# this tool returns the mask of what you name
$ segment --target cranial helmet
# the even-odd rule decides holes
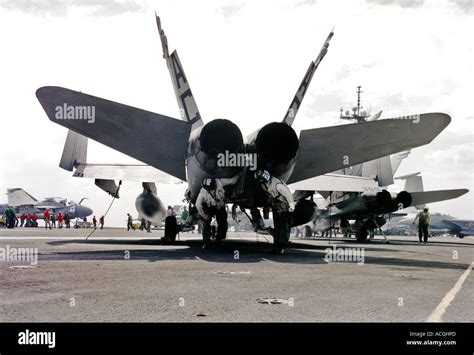
[[[255,174],[255,179],[259,182],[263,183],[267,183],[269,182],[271,177],[269,172],[266,170],[258,170]]]
[[[208,191],[214,190],[216,187],[216,181],[214,178],[204,177],[202,181],[202,187]]]

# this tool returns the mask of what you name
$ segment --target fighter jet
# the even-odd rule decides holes
[[[29,214],[37,213],[38,218],[43,219],[43,212],[47,209],[56,214],[60,212],[64,215],[68,213],[71,218],[83,218],[92,214],[94,212],[88,207],[81,204],[85,198],[81,199],[79,203],[72,201],[68,201],[65,198],[53,197],[46,198],[40,201],[35,198],[21,188],[12,188],[7,190],[8,200],[8,204],[4,205],[0,205],[0,214],[3,214],[4,210],[9,206],[15,208],[18,216],[24,213]]]
[[[466,220],[458,219],[452,216],[438,213],[431,213],[431,218],[429,231],[431,236],[434,236],[448,234],[456,236],[461,239],[467,236],[474,236],[474,220]],[[404,216],[391,218],[389,226],[385,231],[385,233],[394,233],[407,232],[411,234],[416,234],[418,231],[418,224],[412,224],[418,212],[409,213]]]
[[[348,220],[355,220],[356,236],[358,241],[363,241],[367,239],[369,233],[381,228],[387,221],[387,216],[410,206],[415,205],[437,202],[456,198],[461,196],[469,191],[466,189],[454,189],[450,190],[446,190],[419,192],[414,192],[410,193],[405,191],[398,193],[391,193],[385,189],[376,193],[358,194],[348,197],[346,193],[345,200],[338,198],[336,202],[331,202],[325,213],[318,216],[317,224],[320,224],[319,228],[327,229],[332,228],[343,219]]]
[[[365,191],[361,192],[351,191],[344,188],[328,190],[321,189],[317,190],[326,200],[313,222],[314,230],[322,232],[329,231],[342,224],[346,226],[349,220],[355,220],[356,237],[358,241],[365,241],[369,234],[385,225],[387,216],[393,217],[401,211],[411,206],[422,209],[426,203],[442,201],[459,197],[467,193],[467,189],[442,190],[434,191],[424,191],[420,173],[411,174],[397,178],[406,180],[405,189],[396,193],[387,191],[387,187],[394,183],[394,176],[402,161],[411,153],[407,150],[343,169],[335,173],[361,177],[366,185]],[[363,110],[361,103],[361,86],[357,86],[357,105],[353,108],[351,116],[347,110],[344,115],[342,107],[340,118],[346,120],[354,120],[358,123],[376,121],[381,117],[382,111],[372,116]],[[298,184],[300,190],[304,190],[319,187],[314,178]],[[298,195],[304,195],[304,191],[298,191]]]
[[[427,113],[416,115],[411,119],[395,119],[302,130],[298,136],[292,125],[315,71],[328,51],[329,43],[334,33],[330,33],[316,59],[312,61],[282,121],[271,122],[257,129],[245,139],[237,124],[221,117],[204,123],[176,50],[169,54],[168,41],[157,15],[156,20],[161,40],[163,55],[169,70],[181,115],[181,120],[126,105],[58,86],[45,86],[36,90],[36,96],[51,121],[70,129],[68,152],[62,166],[71,169],[76,168],[74,175],[97,178],[96,183],[111,194],[115,192],[116,180],[125,180],[129,177],[142,182],[144,190],[136,199],[137,211],[149,221],[160,222],[165,214],[165,206],[157,196],[157,189],[153,182],[165,182],[171,178],[187,183],[186,199],[195,204],[204,177],[223,178],[240,177],[237,183],[226,188],[226,202],[238,205],[242,209],[263,208],[270,209],[271,205],[254,178],[254,171],[248,166],[238,166],[231,164],[219,164],[219,155],[255,154],[258,169],[264,169],[288,184],[295,183],[323,175],[350,166],[429,143],[450,123],[450,117],[443,113]],[[82,158],[83,135],[141,161],[144,165],[134,166],[103,164],[96,166],[87,164]],[[315,211],[315,205],[310,196],[298,200],[293,216],[293,225],[299,225],[310,221]],[[339,178],[335,176],[325,180],[331,184]],[[319,183],[324,184],[323,178]]]
[[[430,230],[430,235],[450,234],[462,238],[465,236],[474,236],[474,221],[470,220],[460,220],[448,215],[437,213],[431,213]],[[386,232],[399,232],[399,230],[408,230],[412,232],[417,232],[418,225],[413,223],[417,214],[422,211],[426,204],[421,204],[406,209],[399,213],[391,214],[387,226]],[[416,173],[408,174],[394,179],[405,180],[404,190],[411,192],[424,192],[423,179],[419,172]]]
[[[422,209],[428,203],[444,201],[457,198],[467,193],[469,189],[454,189],[446,190],[424,191],[420,172],[395,178],[406,180],[404,189],[399,192],[388,192],[386,185],[374,189],[372,185],[364,193],[342,191],[330,192],[319,192],[326,197],[326,209],[321,211],[316,217],[314,223],[314,228],[319,231],[325,231],[330,230],[350,220],[355,220],[354,228],[356,232],[357,241],[365,241],[374,230],[380,230],[387,223],[387,219],[391,220],[399,216],[406,216],[405,210],[409,208]],[[388,177],[392,181],[398,165],[394,169],[390,168],[392,177]],[[386,172],[380,172],[384,176],[391,176]]]

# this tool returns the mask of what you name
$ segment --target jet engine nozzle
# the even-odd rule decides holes
[[[291,225],[292,227],[301,225],[309,222],[318,215],[318,210],[316,205],[313,201],[307,200],[301,200],[296,203]]]
[[[186,167],[188,174],[188,178],[189,190],[193,192],[189,195],[189,199],[194,202],[201,187],[201,182],[204,177],[225,178],[230,178],[235,176],[241,172],[248,162],[242,133],[237,125],[230,121],[225,119],[215,119],[193,131],[191,133],[186,161]]]
[[[381,207],[390,206],[392,202],[392,197],[390,193],[386,190],[382,190],[382,191],[377,193],[376,196],[376,204]]]
[[[223,119],[216,119],[209,122],[203,127],[199,138],[201,151],[209,158],[215,160],[219,153],[237,153],[243,151],[244,146],[243,143],[243,137],[239,127],[229,120]]]
[[[401,191],[397,196],[395,200],[399,209],[402,205],[404,209],[405,208],[410,206],[412,202],[412,197],[410,193],[406,191]]]
[[[294,129],[285,123],[279,122],[273,122],[266,125],[260,129],[255,140],[257,153],[259,162],[263,163],[263,167],[280,165],[281,164],[286,164],[292,160],[295,157],[299,147],[299,141]]]
[[[157,223],[161,222],[166,215],[166,210],[165,206],[155,193],[145,191],[138,195],[136,199],[135,204],[137,210],[142,217],[149,221]]]

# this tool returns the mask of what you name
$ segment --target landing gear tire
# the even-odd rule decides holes
[[[311,238],[312,236],[312,231],[311,227],[307,226],[304,226],[304,233],[303,233],[305,238]]]
[[[357,241],[360,242],[366,241],[368,236],[368,232],[367,229],[363,228],[361,228],[357,231],[356,235]]]

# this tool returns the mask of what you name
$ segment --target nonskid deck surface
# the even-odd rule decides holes
[[[474,259],[474,238],[463,239],[444,237],[432,238],[427,245],[420,245],[416,237],[389,237],[391,244],[386,244],[379,238],[366,243],[357,243],[339,238],[311,240],[294,239],[284,255],[269,254],[271,238],[245,232],[230,232],[223,245],[211,250],[201,250],[200,235],[183,233],[175,245],[161,245],[162,231],[145,232],[114,229],[97,230],[86,243],[85,238],[91,230],[0,229],[0,322],[67,322],[112,321],[125,322],[160,321],[183,322],[205,321],[218,322],[264,321],[369,322],[423,322],[429,320],[452,322],[473,322],[474,273],[470,273]],[[21,253],[31,258],[27,260],[18,260]],[[438,307],[447,296],[451,301]]]

